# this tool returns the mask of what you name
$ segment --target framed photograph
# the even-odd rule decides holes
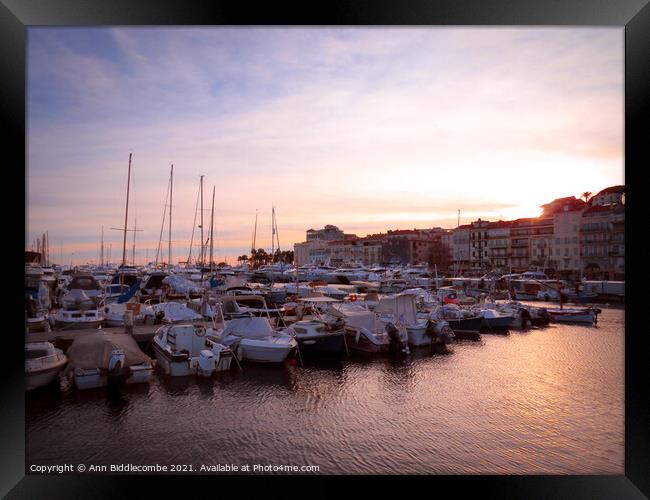
[[[121,494],[143,479],[165,489],[171,479],[193,482],[213,478],[234,494],[249,480],[263,493],[271,488],[335,495],[353,478],[366,489],[397,494],[412,484],[492,497],[643,498],[648,495],[648,394],[643,382],[642,318],[636,307],[640,247],[627,227],[640,220],[639,167],[647,162],[648,97],[650,10],[645,0],[540,5],[529,2],[409,2],[396,6],[327,4],[320,12],[245,9],[224,4],[49,2],[2,0],[0,19],[6,73],[1,84],[6,143],[15,150],[19,186],[24,181],[24,314],[11,356],[2,431],[5,454],[1,492],[10,498]]]

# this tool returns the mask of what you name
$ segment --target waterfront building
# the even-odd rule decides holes
[[[624,228],[625,217],[624,206],[621,202],[616,204],[596,205],[592,206],[583,212],[580,227],[581,254],[583,266],[584,276],[591,279],[618,280],[624,280],[625,260],[624,255],[625,251]]]
[[[493,270],[505,273],[509,273],[509,256],[511,251],[510,246],[510,232],[511,222],[507,221],[497,221],[488,223],[487,232],[487,252],[489,261]]]
[[[560,276],[567,278],[579,276],[582,268],[582,261],[580,255],[580,226],[583,212],[588,208],[587,203],[574,197],[569,197],[556,200],[550,204],[543,206],[546,214],[553,217],[553,239],[551,248],[553,265]]]
[[[625,185],[618,185],[616,186],[612,186],[602,190],[590,199],[590,204],[593,206],[609,205],[620,204],[624,203],[623,199],[624,199]]]
[[[468,225],[461,225],[453,230],[452,241],[452,253],[454,273],[456,275],[462,275],[464,271],[469,270],[470,240],[470,233],[471,225],[467,224]]]
[[[471,223],[470,226],[470,269],[475,272],[482,272],[491,268],[491,263],[489,258],[487,245],[488,241],[488,231],[489,221],[484,221],[479,218],[478,220]]]

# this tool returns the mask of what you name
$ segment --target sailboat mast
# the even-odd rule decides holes
[[[170,267],[172,263],[171,243],[172,239],[172,212],[173,190],[173,165],[172,163],[170,174],[170,188],[169,219],[169,230],[168,253],[168,261]]]
[[[168,180],[168,185],[167,187],[165,200],[163,210],[163,216],[162,220],[158,246],[157,248],[155,260],[155,266],[159,265],[158,264],[159,257],[161,257],[161,250],[162,236],[164,228],[166,218],[168,198],[169,198],[170,184]]]
[[[189,252],[187,260],[187,266],[191,265],[190,264],[192,254],[193,240],[196,224],[196,218],[198,207],[199,194],[197,192],[197,199],[195,205],[195,211],[192,229],[191,242],[190,240]]]
[[[103,266],[104,264],[104,243],[103,238],[104,230],[104,226],[102,226],[101,240],[100,259],[100,265]]]
[[[123,239],[123,247],[122,266],[125,266],[126,262],[126,241],[128,226],[128,211],[129,197],[130,183],[131,169],[132,153],[130,153],[129,156],[128,174],[127,185],[126,208],[125,213],[124,236]]]
[[[200,258],[201,266],[205,265],[204,264],[204,245],[203,222],[203,209],[204,211],[203,204],[203,174],[200,177],[200,198],[201,210],[200,214],[201,242],[201,249]]]
[[[213,271],[213,227],[214,209],[215,187],[214,185],[213,188],[212,203],[211,216],[210,239],[210,268],[211,274]]]
[[[133,232],[134,236],[133,235],[132,255],[132,262],[135,267],[135,245],[136,241],[137,221],[137,216],[134,221],[134,228]],[[137,214],[137,209],[136,212]]]
[[[272,209],[272,239],[271,258],[271,262],[272,264],[274,260],[275,248],[275,210],[273,206]]]
[[[255,250],[256,248],[256,236],[257,226],[258,212],[256,208],[256,212],[254,230],[253,239],[252,250]]]
[[[274,216],[275,234],[277,246],[277,250],[279,254],[280,252],[280,246],[279,235],[277,225],[277,216],[276,218],[275,213],[274,211]]]

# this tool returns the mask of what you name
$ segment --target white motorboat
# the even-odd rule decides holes
[[[552,322],[557,322],[572,323],[595,324],[597,323],[597,317],[601,310],[596,308],[547,308],[547,311],[550,316]]]
[[[69,364],[66,370],[67,374],[71,374],[78,389],[87,389],[107,386],[112,382],[123,382],[127,384],[140,383],[149,383],[153,372],[153,366],[150,358],[141,351],[132,336],[124,334],[115,334],[98,331],[99,332],[75,338],[67,353]]]
[[[106,326],[115,327],[124,326],[125,322],[125,316],[126,312],[130,307],[133,312],[133,324],[138,325],[149,323],[153,323],[155,315],[153,307],[149,305],[131,302],[119,303],[115,302],[105,305],[102,309]]]
[[[93,275],[80,273],[72,276],[71,280],[67,287],[69,291],[63,298],[64,304],[69,294],[77,290],[83,291],[88,298],[95,300],[99,300],[103,294],[102,288]],[[76,299],[75,295],[72,300]]]
[[[176,323],[183,322],[206,321],[203,315],[193,310],[184,303],[174,302],[162,302],[160,303],[151,305],[145,302],[144,312],[143,314],[147,317],[146,321],[149,322],[149,317],[153,316],[153,320],[157,323]]]
[[[344,329],[346,336],[347,347],[358,351],[370,353],[391,352],[409,354],[408,341],[408,334],[405,328],[399,329],[391,323],[382,323],[374,312],[369,310],[362,306],[349,303],[342,304],[332,304],[328,310],[328,316],[343,319],[345,323]]]
[[[49,315],[45,313],[38,313],[38,315],[34,317],[27,317],[27,332],[47,331],[49,329],[50,325]]]
[[[419,318],[416,305],[417,295],[410,293],[402,293],[397,295],[382,297],[373,311],[378,315],[379,321],[385,325],[392,323],[400,330],[405,330],[409,345],[414,346],[430,345],[437,343],[445,343],[453,339],[454,335],[448,324],[444,324],[444,320],[435,322]]]
[[[295,337],[298,343],[301,353],[315,353],[334,354],[342,352],[345,348],[345,333],[343,329],[344,323],[342,320],[331,324],[319,320],[314,319],[310,320],[301,320],[294,323],[283,331]]]
[[[64,308],[59,310],[51,316],[55,328],[70,329],[84,329],[97,328],[103,323],[104,319],[103,315],[96,307],[94,301],[89,298],[82,289],[74,289],[67,293],[64,298]]]
[[[195,374],[209,376],[217,372],[230,370],[233,354],[230,348],[217,342],[206,334],[214,331],[201,326],[192,324],[172,324],[161,327],[156,333],[152,342],[158,365],[162,367],[166,374],[172,376],[186,376]]]
[[[212,336],[215,342],[221,343],[231,348],[238,359],[252,362],[271,363],[280,363],[286,360],[298,344],[292,335],[276,331],[272,327],[268,319],[264,317],[250,317],[228,320],[222,331],[216,331]]]
[[[26,390],[30,390],[50,384],[54,381],[67,362],[67,358],[60,349],[55,348],[50,342],[29,342],[25,344],[25,364]]]

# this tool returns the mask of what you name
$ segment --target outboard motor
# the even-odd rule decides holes
[[[164,311],[158,311],[155,315],[153,324],[156,325],[162,324],[165,315]]]
[[[447,322],[445,321],[436,322],[430,319],[428,319],[426,327],[426,334],[432,338],[432,340],[437,340],[437,342],[442,344],[446,344],[450,342],[456,338],[453,331]]]
[[[117,384],[125,381],[128,376],[130,371],[126,365],[125,353],[120,348],[113,348],[108,365],[108,374],[107,376],[109,385]]]
[[[385,328],[387,333],[389,337],[389,351],[394,354],[402,353],[407,355],[409,352],[408,348],[404,341],[401,338],[399,331],[393,323],[388,323]]]
[[[521,320],[521,326],[523,329],[527,328],[531,323],[532,325],[532,319],[530,313],[527,309],[523,308],[519,308],[519,313]]]
[[[548,325],[550,322],[550,315],[547,310],[546,308],[540,308],[538,314],[537,325],[539,326]],[[531,322],[532,324],[532,319]]]
[[[216,358],[214,353],[210,350],[204,349],[200,353],[197,370],[198,374],[202,376],[210,376],[215,371],[216,367]]]
[[[443,321],[437,326],[438,332],[438,338],[442,344],[447,344],[451,342],[451,341],[455,339],[455,335],[453,331],[447,322]]]

